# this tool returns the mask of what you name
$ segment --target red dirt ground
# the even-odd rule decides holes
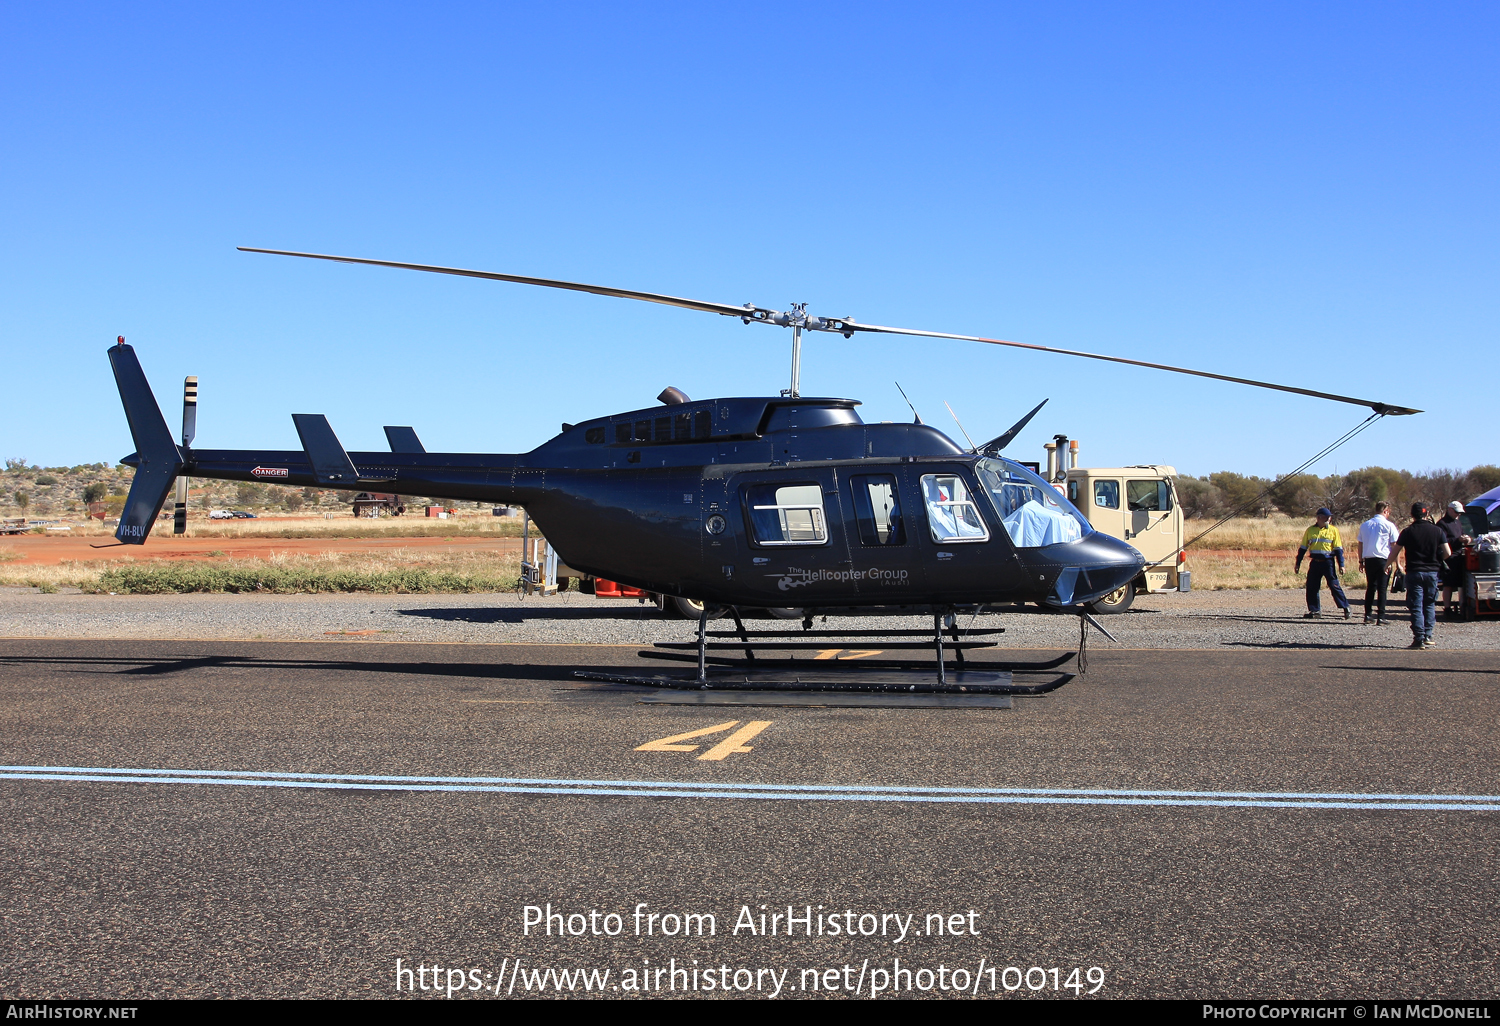
[[[30,535],[0,538],[0,547],[15,551],[23,557],[10,565],[56,565],[65,560],[87,561],[126,558],[184,560],[207,560],[209,552],[221,552],[225,557],[266,558],[275,553],[309,554],[331,552],[355,553],[399,549],[414,549],[430,553],[467,552],[520,553],[520,538],[447,537],[335,538],[192,538],[169,536],[152,536],[142,545],[118,545],[109,537],[69,537]]]

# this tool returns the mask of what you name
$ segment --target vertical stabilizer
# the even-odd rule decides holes
[[[108,353],[136,449],[137,463],[134,477],[116,533],[117,540],[127,544],[140,544],[144,542],[171,489],[182,464],[181,454],[164,419],[132,347],[126,345],[122,335],[117,345],[109,349]]]

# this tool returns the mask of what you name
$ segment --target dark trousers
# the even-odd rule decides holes
[[[1349,603],[1338,578],[1335,560],[1324,558],[1310,558],[1306,586],[1306,598],[1308,610],[1312,612],[1320,612],[1320,592],[1322,580],[1326,577],[1331,593],[1338,608],[1347,610]]]
[[[1386,570],[1387,561],[1383,558],[1373,557],[1362,560],[1367,583],[1364,601],[1364,614],[1366,618],[1371,616],[1372,602],[1378,593],[1378,619],[1382,620],[1386,618],[1387,589],[1389,580]]]

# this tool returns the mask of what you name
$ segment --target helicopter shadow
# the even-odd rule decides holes
[[[263,671],[335,671],[362,674],[388,674],[528,682],[558,682],[577,684],[574,671],[582,667],[494,663],[389,661],[353,659],[282,659],[224,655],[220,656],[144,658],[120,657],[20,656],[0,657],[0,666],[26,666],[49,667],[74,673],[145,677],[168,676],[197,670],[229,668]]]
[[[1402,673],[1409,674],[1416,672],[1424,674],[1477,674],[1500,675],[1500,669],[1461,668],[1418,666],[1360,666],[1326,665],[1321,669]]]

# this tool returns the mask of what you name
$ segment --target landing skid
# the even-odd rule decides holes
[[[1072,672],[1051,673],[1073,655],[1033,664],[1018,664],[979,669],[967,666],[964,651],[995,647],[995,642],[965,640],[956,627],[950,627],[951,639],[944,637],[943,617],[935,614],[932,632],[908,630],[868,631],[787,631],[747,632],[736,611],[734,631],[707,631],[707,616],[700,617],[696,642],[661,642],[640,655],[648,658],[697,662],[697,673],[693,676],[668,674],[640,675],[576,670],[580,679],[677,691],[720,692],[897,694],[918,695],[1041,695],[1058,689],[1076,678]],[[876,640],[882,654],[887,650],[930,649],[935,657],[925,670],[906,660],[839,659],[835,657],[797,660],[789,657],[792,650],[831,650],[835,638],[845,645],[850,637]],[[1001,633],[1003,628],[968,632],[970,638]],[[953,651],[953,669],[949,668],[945,650]],[[710,653],[739,652],[738,657]],[[1017,682],[1016,674],[1034,678]],[[900,640],[923,636],[924,641]]]

